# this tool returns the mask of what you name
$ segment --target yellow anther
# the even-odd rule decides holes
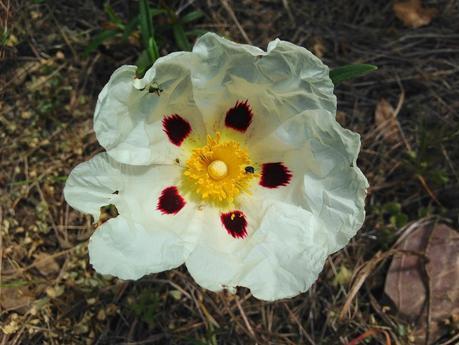
[[[246,173],[245,167],[254,165],[250,159],[247,148],[243,146],[236,140],[228,138],[222,138],[221,133],[217,133],[213,136],[208,136],[206,144],[202,147],[194,148],[186,164],[183,175],[182,188],[191,192],[199,199],[206,202],[222,208],[229,207],[240,193],[250,193],[250,184],[260,176],[255,173]]]
[[[228,168],[225,162],[220,160],[215,160],[209,164],[207,168],[209,176],[213,179],[216,180],[220,180],[226,176],[227,176],[228,172]]]

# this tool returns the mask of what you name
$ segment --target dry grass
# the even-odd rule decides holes
[[[266,303],[255,300],[246,289],[239,289],[237,296],[206,291],[197,286],[183,268],[149,276],[135,282],[126,282],[97,275],[88,265],[87,240],[94,230],[90,218],[71,209],[63,200],[62,189],[70,169],[101,150],[92,131],[92,115],[97,95],[110,74],[119,65],[133,62],[137,53],[136,45],[111,44],[86,59],[81,54],[91,34],[100,27],[104,17],[101,7],[89,1],[69,2],[63,1],[21,2],[4,0],[0,11],[15,44],[2,50],[0,67],[0,148],[1,304],[2,344],[341,344],[345,344],[372,328],[383,329],[373,337],[372,344],[385,344],[385,333],[389,334],[394,344],[409,344],[413,328],[399,319],[382,293],[387,260],[380,260],[369,270],[343,318],[339,318],[351,287],[348,272],[389,251],[406,223],[426,216],[440,218],[457,228],[459,204],[458,138],[459,78],[459,4],[455,0],[431,2],[441,11],[430,25],[419,29],[407,29],[393,16],[391,3],[371,1],[248,1],[175,1],[173,7],[200,8],[207,15],[201,27],[227,35],[241,42],[248,41],[263,47],[276,36],[304,46],[323,56],[323,60],[330,66],[361,62],[379,65],[379,71],[361,79],[340,85],[336,91],[339,101],[339,122],[363,135],[360,165],[371,183],[367,204],[368,215],[364,227],[345,249],[330,257],[318,281],[308,292],[290,300]],[[374,122],[374,111],[380,98],[385,98],[395,107],[399,104],[398,119],[405,141],[387,142]],[[127,18],[133,6],[114,0],[114,7]],[[176,49],[166,36],[163,54]],[[451,327],[449,337],[456,331]]]

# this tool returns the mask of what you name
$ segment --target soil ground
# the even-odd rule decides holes
[[[440,220],[457,229],[459,205],[459,3],[453,0],[425,1],[424,6],[437,8],[437,13],[430,24],[414,29],[406,26],[395,16],[391,1],[295,0],[174,1],[152,2],[154,6],[165,6],[185,13],[200,9],[206,15],[191,27],[218,32],[237,41],[264,47],[276,37],[304,46],[319,55],[330,68],[351,63],[369,63],[379,66],[378,72],[337,86],[338,110],[337,119],[344,126],[362,134],[362,144],[359,165],[368,178],[371,186],[367,198],[367,216],[363,228],[347,247],[330,257],[319,279],[309,291],[295,298],[271,303],[256,301],[244,287],[236,295],[209,292],[199,287],[182,267],[165,273],[150,275],[138,281],[123,281],[96,274],[88,263],[87,242],[95,228],[90,217],[71,209],[64,201],[62,191],[67,176],[75,165],[102,151],[92,129],[92,118],[97,96],[113,71],[120,65],[135,63],[141,45],[134,34],[127,43],[112,38],[87,57],[82,53],[96,33],[110,25],[101,1],[34,1],[4,0],[0,9],[2,26],[8,29],[7,43],[0,53],[0,142],[1,308],[2,344],[346,344],[370,329],[379,329],[368,344],[386,344],[385,331],[395,344],[411,344],[415,337],[415,326],[399,316],[384,294],[384,281],[390,259],[384,260],[369,273],[343,318],[339,317],[354,285],[350,275],[377,255],[387,253],[408,224],[427,219]],[[382,99],[386,100],[398,111],[395,134],[375,123],[375,109]],[[166,23],[157,22],[161,55],[178,50]],[[138,2],[110,1],[115,12],[125,21],[136,14]],[[436,344],[453,344],[457,328],[443,324],[445,334]]]

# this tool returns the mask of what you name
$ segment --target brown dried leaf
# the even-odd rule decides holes
[[[40,272],[42,274],[45,276],[58,272],[60,270],[60,266],[52,256],[44,252],[42,252],[35,255],[35,259],[33,264]]]
[[[385,99],[380,99],[376,107],[375,112],[375,123],[378,131],[386,141],[393,144],[398,143],[402,140],[400,133],[397,117],[395,110],[389,102]]]
[[[424,8],[422,5],[421,0],[409,0],[407,1],[401,1],[395,2],[393,6],[393,10],[397,18],[398,18],[407,26],[413,28],[417,28],[428,25],[431,21],[433,17],[438,13],[437,9],[433,8]]]
[[[344,127],[346,126],[346,122],[347,114],[345,112],[341,111],[337,111],[336,114],[336,120],[340,125]]]
[[[418,322],[418,327],[416,343],[424,343],[427,328],[426,322],[427,306],[430,304],[430,321],[429,329],[430,335],[429,339],[431,343],[441,335],[441,323],[447,320],[450,316],[459,312],[459,234],[445,225],[438,225],[433,228],[425,224],[408,235],[399,245],[399,249],[424,253],[430,262],[424,267],[423,261],[419,256],[405,255],[394,257],[386,277],[385,292],[393,302],[401,316],[412,322]],[[426,303],[426,299],[428,295],[427,283],[430,283],[430,303]]]
[[[20,286],[18,287],[4,287],[1,289],[0,302],[1,309],[6,310],[15,310],[19,313],[24,314],[28,309],[29,305],[33,302],[35,298],[33,293],[28,286]]]
[[[313,52],[317,57],[321,58],[323,57],[326,50],[325,45],[323,41],[320,37],[315,37],[313,41],[313,45],[312,48]]]
[[[432,305],[432,319],[440,320],[444,320],[451,315],[459,313],[459,233],[445,225],[439,225],[434,230],[431,236],[426,252],[429,262],[426,269],[430,273],[431,287],[434,299]]]
[[[402,255],[393,258],[391,265],[386,277],[385,288],[386,295],[393,301],[399,312],[412,321],[415,321],[418,316],[421,312],[425,301],[426,289],[423,280],[423,274],[420,257],[413,255]],[[411,233],[398,247],[399,249],[424,253],[430,232],[426,227],[421,227]]]

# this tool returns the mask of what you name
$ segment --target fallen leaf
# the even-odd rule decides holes
[[[397,247],[400,249],[424,253],[429,262],[425,265],[421,257],[407,254],[394,257],[390,266],[385,283],[385,293],[393,302],[400,315],[410,322],[416,323],[417,327],[415,343],[424,345],[427,327],[426,323],[427,307],[429,303],[430,305],[429,344],[433,343],[442,333],[441,324],[447,321],[450,316],[459,313],[459,233],[445,225],[440,224],[433,227],[428,225],[421,226],[408,235]],[[427,286],[430,282],[430,303],[426,301],[428,294]]]
[[[439,321],[445,320],[452,315],[459,313],[459,233],[445,225],[439,225],[434,230],[431,236],[426,252],[429,261],[427,265],[427,271],[430,273],[431,287],[434,299],[432,305],[432,318]]]
[[[34,301],[35,297],[32,290],[27,286],[13,286],[11,287],[2,287],[1,292],[0,299],[0,303],[1,309],[6,310],[14,310],[23,315],[29,308],[30,304]]]
[[[317,57],[321,58],[323,57],[326,50],[323,40],[319,37],[315,37],[313,41],[312,50],[313,52]]]
[[[34,265],[40,272],[42,274],[46,276],[57,272],[60,270],[60,266],[52,256],[44,252],[42,252],[35,255]]]
[[[399,126],[395,109],[392,106],[387,100],[383,98],[378,103],[376,107],[374,117],[377,128],[376,129],[383,138],[388,142],[393,144],[398,143],[402,140],[400,133]]]
[[[428,25],[431,21],[434,16],[438,13],[437,9],[433,8],[424,8],[422,5],[421,0],[409,0],[407,1],[399,1],[395,2],[393,6],[393,10],[397,18],[398,18],[407,26],[413,28],[417,28]]]

